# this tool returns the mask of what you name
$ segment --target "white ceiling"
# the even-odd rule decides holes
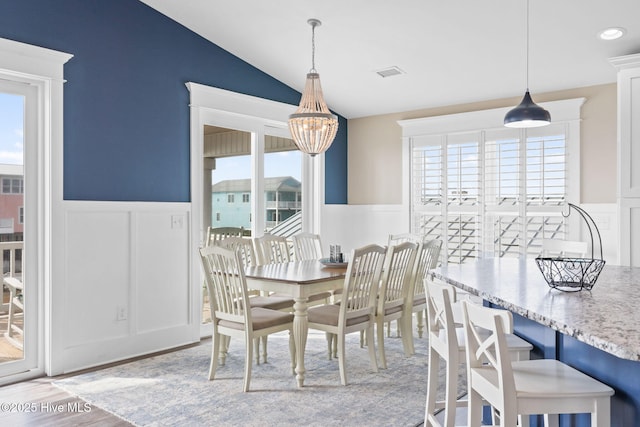
[[[311,27],[306,23],[309,18],[319,18],[323,24],[316,29],[316,68],[320,75],[326,101],[331,109],[347,118],[352,118],[487,100],[523,96],[526,83],[526,0],[232,0],[140,0],[268,74],[301,92],[306,74],[311,67]],[[640,0],[530,0],[530,32],[529,85],[534,101],[538,93],[616,82],[616,73],[607,59],[640,52]],[[612,26],[627,28],[627,36],[615,41],[605,42],[596,37],[597,31]],[[374,71],[395,65],[407,74],[382,79]]]

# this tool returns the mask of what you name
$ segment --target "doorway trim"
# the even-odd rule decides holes
[[[202,292],[197,291],[202,287],[202,279],[198,249],[203,241],[205,231],[202,218],[204,181],[203,170],[203,156],[204,142],[203,131],[205,124],[253,132],[257,137],[252,139],[252,148],[259,156],[264,148],[254,140],[263,138],[267,127],[281,129],[288,132],[287,126],[288,116],[296,110],[297,106],[229,91],[192,82],[187,82],[186,86],[190,93],[191,191],[192,216],[191,229],[192,266],[191,275],[194,279],[191,312],[192,321],[199,323],[202,304]],[[306,155],[302,157],[302,167],[303,195],[302,201],[303,221],[303,231],[320,233],[320,209],[324,202],[324,154],[313,157]],[[252,193],[263,194],[263,181],[252,178]],[[202,334],[211,335],[210,326]],[[261,209],[259,202],[254,209]],[[258,175],[263,172],[259,167]]]
[[[24,234],[25,250],[23,262],[25,266],[25,293],[29,293],[32,308],[36,326],[30,330],[36,334],[34,363],[23,371],[4,376],[0,380],[0,385],[46,374],[51,375],[53,357],[55,353],[56,334],[60,329],[55,327],[56,321],[53,311],[56,296],[52,291],[56,265],[64,264],[54,259],[56,253],[55,242],[61,240],[55,233],[63,227],[55,227],[61,223],[60,215],[63,192],[63,78],[64,65],[74,55],[0,38],[0,79],[26,84],[35,88],[35,120],[25,116],[27,130],[32,130],[33,137],[25,136],[25,162],[24,173],[30,183],[25,182],[31,191],[25,191],[25,206],[34,206],[35,209],[25,209],[25,220],[27,227]]]

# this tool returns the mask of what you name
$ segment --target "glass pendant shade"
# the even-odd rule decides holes
[[[295,143],[301,151],[314,156],[327,150],[332,143],[336,135],[338,127],[338,121],[337,116],[332,114],[329,109],[323,98],[322,90],[318,73],[311,72],[307,74],[305,88],[299,106],[295,113],[290,115],[288,123],[291,134]]]
[[[520,104],[511,110],[505,115],[504,124],[506,127],[517,128],[522,128],[539,127],[549,125],[551,120],[550,114],[547,110],[534,103],[528,90],[527,90]]]

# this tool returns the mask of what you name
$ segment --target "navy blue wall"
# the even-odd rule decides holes
[[[71,200],[145,201],[190,202],[189,98],[185,83],[190,81],[263,98],[298,105],[300,97],[299,93],[136,0],[3,0],[0,4],[0,37],[70,53],[75,56],[65,65],[64,120],[64,199]],[[347,203],[347,163],[346,120],[340,116],[339,132],[326,157],[326,203]]]

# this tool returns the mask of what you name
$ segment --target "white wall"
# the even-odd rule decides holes
[[[321,234],[325,252],[328,255],[328,246],[332,244],[339,244],[345,254],[350,254],[351,250],[372,243],[383,245],[387,244],[389,234],[405,233],[409,231],[409,213],[400,205],[323,205],[321,220]]]
[[[199,340],[199,313],[198,309],[200,286],[191,280],[190,203],[64,202],[64,252],[59,258],[64,264],[54,279],[55,300],[52,309],[52,329],[54,350],[52,354],[51,374],[68,372],[181,345]]]

